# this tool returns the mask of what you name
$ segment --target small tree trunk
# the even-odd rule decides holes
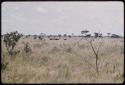
[[[99,74],[98,65],[98,51],[97,54],[92,44],[92,42],[90,42],[90,44],[94,53],[96,57],[96,70],[97,74]]]
[[[98,65],[98,56],[96,56],[96,68],[97,74],[99,74]]]
[[[11,49],[9,50],[9,54],[12,56],[14,52],[14,49],[15,45],[12,45]]]

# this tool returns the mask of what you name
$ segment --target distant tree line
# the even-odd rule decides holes
[[[25,38],[31,37],[31,36],[34,37],[34,39],[40,39],[40,40],[43,40],[46,37],[49,38],[50,40],[59,40],[60,39],[63,38],[64,40],[67,40],[67,38],[72,38],[72,37],[81,37],[84,38],[85,37],[86,38],[87,37],[87,38],[94,37],[94,38],[98,38],[99,37],[103,38],[103,37],[110,37],[110,38],[121,38],[122,37],[116,34],[107,33],[107,36],[103,36],[103,34],[99,32],[94,32],[94,36],[92,36],[92,34],[89,33],[89,30],[83,30],[81,31],[82,36],[75,36],[73,33],[71,35],[63,34],[63,35],[59,34],[58,35],[47,35],[45,33],[40,33],[40,35],[30,35],[29,33],[28,35],[25,35]],[[2,38],[5,37],[6,40],[6,36],[10,35],[8,33],[7,34],[1,35]],[[21,36],[24,36],[24,35],[21,34]],[[13,33],[17,33],[17,31]],[[11,34],[12,34],[12,31]],[[89,34],[88,33],[89,33]]]

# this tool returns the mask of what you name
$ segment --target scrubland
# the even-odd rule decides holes
[[[27,38],[21,38],[17,44],[15,49],[20,51],[19,53],[13,56],[10,56],[7,51],[5,45],[3,41],[0,43],[2,44],[1,51],[1,62],[5,64],[1,71],[1,77],[2,83],[122,83],[124,80],[124,39],[122,38],[98,38],[94,39],[93,44],[94,49],[97,50],[99,43],[103,42],[99,49],[98,61],[99,73],[97,75],[95,61],[96,60],[95,55],[90,45],[87,40],[84,39],[79,42],[80,43],[74,44],[75,43],[81,39],[79,37],[67,38],[67,40],[63,40],[62,38],[59,40],[50,40],[46,38],[45,39],[45,40],[34,39],[31,37]],[[27,54],[24,50],[24,43],[25,43],[28,42],[31,49],[32,50],[28,53]]]

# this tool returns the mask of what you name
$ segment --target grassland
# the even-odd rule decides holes
[[[13,56],[9,56],[7,50],[6,50],[4,42],[2,40],[2,46],[1,61],[6,65],[4,70],[1,70],[2,75],[1,76],[2,83],[122,83],[124,80],[124,42],[123,38],[100,38],[94,39],[93,44],[93,45],[96,51],[100,43],[103,42],[101,48],[100,46],[98,63],[99,69],[99,75],[97,75],[95,61],[95,56],[91,47],[87,40],[84,39],[77,44],[73,44],[81,39],[77,37],[69,38],[66,40],[61,39],[59,40],[48,40],[50,39],[41,40],[37,39],[35,40],[31,37],[28,38],[21,38],[17,44],[16,49],[16,50],[20,50],[20,53],[17,54]],[[27,43],[25,42],[29,42],[29,46],[30,46],[32,51],[30,53],[26,53],[24,50],[24,43]]]

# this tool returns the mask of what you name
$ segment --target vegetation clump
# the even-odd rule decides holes
[[[30,48],[29,43],[25,43],[24,46],[24,50],[26,53],[30,53],[31,51],[31,46]]]
[[[14,50],[17,43],[22,36],[22,34],[21,34],[16,31],[14,32],[8,33],[4,35],[4,40],[3,40],[5,43],[5,45],[9,54],[9,55],[13,55],[14,54]]]

